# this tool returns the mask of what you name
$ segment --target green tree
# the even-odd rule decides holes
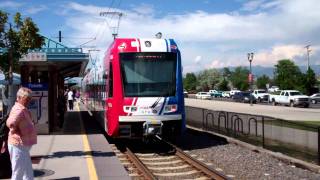
[[[311,95],[313,93],[313,89],[317,82],[317,81],[314,71],[310,68],[309,67],[305,75],[304,76],[303,86],[304,84],[304,90],[307,95]]]
[[[226,67],[222,69],[222,73],[223,77],[228,79],[230,77],[231,73],[232,73],[228,67]]]
[[[9,84],[13,83],[12,82],[13,72],[18,72],[18,61],[21,56],[26,53],[30,49],[40,48],[44,42],[44,38],[39,34],[39,30],[35,23],[33,22],[31,18],[26,18],[23,20],[21,19],[21,15],[19,12],[15,14],[14,18],[14,23],[8,22],[8,13],[4,12],[0,10],[0,48],[7,48],[8,52],[0,56],[0,62],[1,70],[5,72],[7,76],[6,78],[9,80]]]
[[[230,79],[231,82],[234,87],[238,89],[243,91],[248,89],[249,87],[248,78],[249,70],[247,68],[239,66],[238,68],[237,66],[233,72],[231,72]]]
[[[14,23],[8,21],[8,13],[4,12],[0,10],[0,48],[6,48],[7,52],[1,55],[0,56],[0,66],[2,70],[6,76],[5,76],[9,83],[8,88],[8,96],[9,102],[8,106],[10,107],[13,105],[14,99],[12,83],[13,81],[13,72],[19,72],[18,65],[18,61],[21,56],[26,53],[30,49],[40,48],[44,42],[44,37],[39,34],[39,30],[36,25],[31,18],[27,18],[22,21],[20,13],[16,13],[14,17]]]
[[[256,84],[259,89],[266,89],[266,84],[270,83],[270,78],[266,75],[265,74],[257,78]]]
[[[227,91],[230,90],[229,85],[228,87],[228,82],[224,77],[222,80],[218,85],[218,89],[223,91]]]
[[[220,80],[221,76],[218,70],[214,69],[207,69],[205,70],[200,72],[197,77],[198,83],[197,90],[208,91],[209,89],[213,89],[216,88]]]
[[[187,91],[194,90],[196,90],[197,83],[197,79],[194,73],[187,73],[185,78],[183,79],[183,83],[184,87]]]
[[[275,74],[274,79],[275,83],[279,86],[280,89],[296,89],[301,90],[301,88],[302,80],[303,76],[299,68],[295,64],[294,62],[288,59],[282,59],[284,60],[279,60],[277,64],[275,66]]]

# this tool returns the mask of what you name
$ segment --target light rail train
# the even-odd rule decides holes
[[[174,40],[170,39],[156,39],[116,38],[106,52],[102,63],[93,67],[84,77],[82,83],[82,98],[84,103],[90,111],[94,112],[96,118],[110,137],[136,138],[147,137],[155,135],[168,136],[177,136],[185,130],[185,117],[184,100],[182,80],[182,74],[181,57],[180,52]]]

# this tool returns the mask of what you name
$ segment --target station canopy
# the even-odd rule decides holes
[[[70,48],[60,43],[50,39],[44,36],[45,40],[45,44],[39,49],[29,50],[27,54],[23,56],[19,61],[21,65],[39,66],[39,69],[53,65],[57,68],[57,71],[65,77],[74,77],[78,76],[84,71],[85,67],[88,63],[89,57],[88,53],[83,52],[82,48]]]

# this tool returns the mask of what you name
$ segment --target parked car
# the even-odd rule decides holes
[[[318,104],[316,103],[320,102],[320,93],[316,93],[310,96],[310,100],[312,104]]]
[[[233,100],[237,102],[250,103],[250,98],[254,104],[255,102],[256,104],[256,98],[250,93],[252,92],[238,92],[233,95]]]
[[[265,91],[267,90],[260,89],[256,89],[258,90],[254,90],[252,94],[253,94],[253,95],[257,100],[258,102],[267,101],[269,100],[269,94]]]
[[[239,90],[231,90],[230,93],[230,97],[233,98],[233,96],[236,95],[234,94],[242,91]]]
[[[226,91],[222,92],[222,97],[226,98],[230,98],[230,91]]]
[[[184,97],[188,97],[188,93],[185,89],[184,91],[183,94],[184,92]]]
[[[196,98],[199,99],[211,99],[211,96],[209,92],[199,92],[196,94]]]
[[[271,86],[268,90],[268,92],[274,92],[279,91],[279,87],[277,86]]]
[[[209,90],[210,95],[213,97],[222,97],[222,91],[214,90]]]
[[[276,93],[271,93],[269,96],[269,101],[272,102],[272,105],[282,104],[292,106],[290,107],[296,106],[300,106],[309,107],[309,97],[296,90],[283,90],[279,92],[281,93],[280,94]]]

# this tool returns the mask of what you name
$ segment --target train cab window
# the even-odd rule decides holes
[[[109,94],[108,97],[113,97],[113,75],[112,64],[110,61],[109,72],[109,92],[108,90]]]
[[[122,81],[124,89],[124,93],[126,97],[156,97],[175,96],[176,92],[176,72],[177,54],[170,52],[141,52],[137,53],[120,53],[121,73],[122,77]]]

